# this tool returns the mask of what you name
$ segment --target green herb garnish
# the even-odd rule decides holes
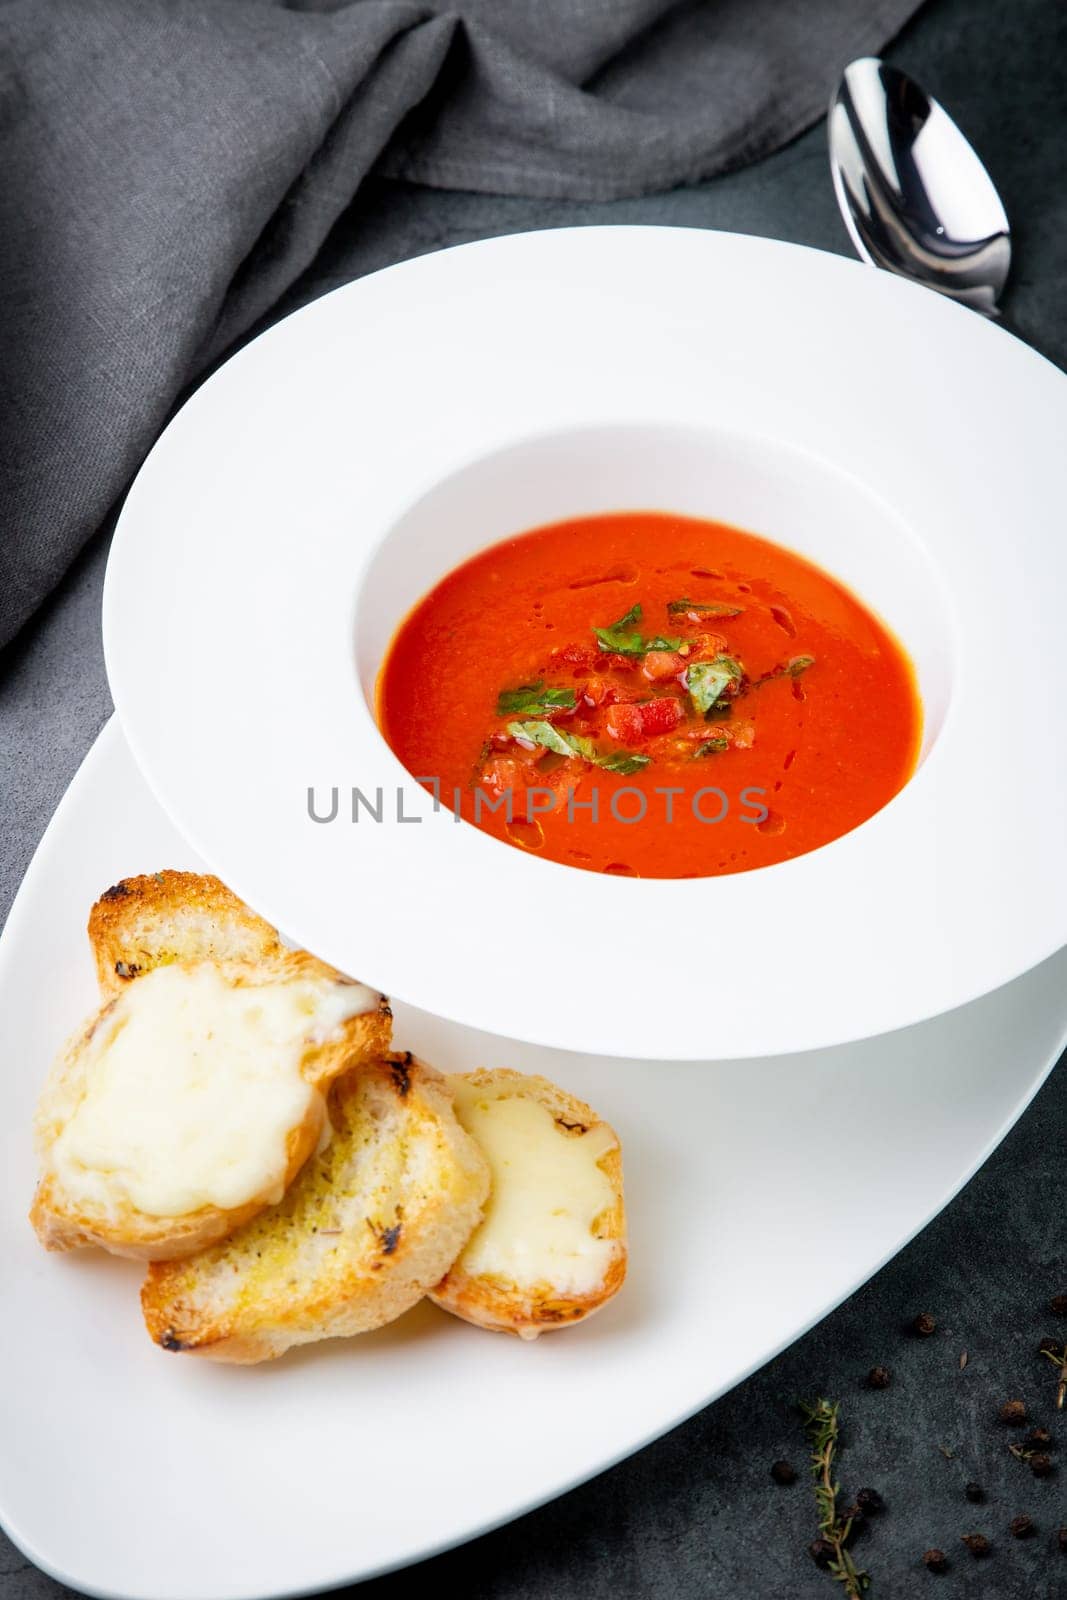
[[[554,709],[574,709],[576,702],[576,691],[571,688],[546,688],[543,678],[533,683],[504,690],[499,694],[496,709],[496,716],[522,716],[533,717],[542,716]]]
[[[639,633],[625,631],[642,619],[642,606],[637,602],[618,621],[605,627],[593,629],[601,649],[607,652],[622,654],[641,654],[644,650],[643,638]]]
[[[721,696],[730,684],[741,679],[744,673],[738,662],[731,657],[721,654],[709,661],[692,663],[686,670],[686,686],[697,712],[706,717],[710,714]]]
[[[847,1600],[860,1600],[870,1583],[869,1574],[856,1568],[847,1546],[852,1530],[855,1512],[839,1511],[837,1503],[839,1487],[836,1481],[836,1458],[840,1442],[838,1404],[819,1399],[812,1405],[801,1403],[800,1408],[811,1445],[811,1461],[820,1538],[812,1548],[813,1556],[819,1546],[817,1559],[843,1588]]]
[[[643,754],[618,750],[606,755],[599,755],[594,757],[595,764],[605,770],[623,776],[630,775],[651,764],[651,758]]]
[[[553,752],[568,757],[577,754],[588,760],[592,760],[592,742],[575,734],[565,734],[545,720],[532,720],[523,722],[514,721],[507,724],[507,732],[513,737],[534,745],[540,745]]]
[[[633,625],[641,621],[643,613],[640,603],[636,603],[624,616],[606,627],[593,629],[600,649],[607,653],[638,656],[655,650],[676,651],[685,643],[682,638],[667,638],[660,636],[646,640],[639,632],[629,631]]]
[[[755,686],[758,687],[765,683],[786,677],[795,679],[815,664],[815,657],[808,655],[798,655],[781,663],[757,680]]]
[[[699,602],[684,597],[667,602],[667,610],[669,615],[693,613],[724,618],[733,618],[743,614],[745,607],[721,601]]]
[[[567,757],[576,756],[607,771],[623,776],[632,774],[650,764],[651,758],[646,755],[618,750],[607,753],[599,752],[591,740],[575,734],[565,733],[542,719],[524,722],[510,722],[506,730],[511,736],[536,745],[541,745],[553,752]]]
[[[692,759],[698,759],[723,752],[729,748],[730,741],[726,733],[719,733],[703,743],[694,751]]]

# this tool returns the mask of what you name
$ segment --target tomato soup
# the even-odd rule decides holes
[[[885,626],[844,586],[800,556],[757,536],[715,522],[645,511],[586,517],[533,530],[486,549],[450,573],[412,610],[391,643],[379,680],[379,723],[404,766],[448,806],[495,837],[547,859],[598,872],[660,878],[729,874],[777,863],[823,845],[861,824],[895,795],[915,768],[921,732],[921,709],[911,664]]]

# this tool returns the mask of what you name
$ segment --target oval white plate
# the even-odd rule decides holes
[[[507,1064],[548,1074],[593,1101],[623,1136],[632,1253],[630,1278],[619,1300],[587,1324],[528,1345],[478,1331],[426,1305],[377,1335],[318,1346],[259,1369],[217,1368],[166,1355],[150,1344],[139,1322],[137,1266],[100,1255],[46,1256],[25,1219],[35,1174],[29,1127],[38,1088],[59,1042],[94,1004],[95,980],[83,929],[89,903],[120,875],[197,863],[146,789],[113,722],[85,762],[38,850],[0,942],[0,999],[7,1069],[0,1078],[5,1160],[0,1165],[0,1440],[0,1522],[23,1552],[61,1581],[88,1593],[142,1600],[249,1600],[340,1585],[417,1559],[519,1515],[632,1452],[745,1377],[852,1291],[948,1201],[1022,1111],[1062,1047],[1067,953],[966,1009],[891,1037],[793,1059],[709,1065],[610,1061],[517,1045],[398,1008],[396,1037],[447,1069]],[[810,1184],[810,1150],[816,1143],[835,1150],[835,1183]]]
[[[107,573],[104,638],[114,699],[136,759],[186,839],[254,906],[319,955],[396,996],[462,1023],[561,1047],[635,1057],[754,1056],[862,1038],[941,1012],[996,987],[1067,943],[1067,745],[1057,734],[1067,696],[1062,597],[1067,591],[1061,460],[1067,429],[1067,379],[1018,341],[943,298],[852,262],[771,241],[685,230],[606,227],[508,237],[420,258],[348,286],[292,317],[239,354],[193,397],[152,453],[125,505]],[[379,737],[367,700],[383,646],[404,609],[462,554],[541,519],[644,499],[739,521],[828,561],[897,626],[918,656],[931,719],[926,757],[911,784],[875,818],[830,846],[777,867],[716,879],[636,882],[545,863],[434,810]],[[347,821],[350,787],[384,795],[385,823]],[[342,799],[334,824],[309,820],[309,786],[321,810],[335,785]]]

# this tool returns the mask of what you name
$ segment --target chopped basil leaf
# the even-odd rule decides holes
[[[638,655],[644,653],[645,645],[639,633],[625,631],[642,619],[642,606],[636,602],[632,608],[617,621],[605,627],[592,629],[598,640],[599,648],[610,653]]]
[[[507,731],[512,737],[533,745],[540,745],[556,753],[567,756],[579,753],[570,738],[566,737],[550,723],[542,720],[533,720],[523,722],[513,721],[508,724]]]
[[[570,733],[565,734],[551,724],[540,719],[526,722],[510,722],[506,730],[513,737],[533,745],[541,745],[549,750],[564,756],[577,756],[605,770],[622,775],[628,775],[650,764],[651,758],[645,755],[623,751],[615,751],[605,754],[599,753],[590,739]]]
[[[729,746],[730,741],[725,733],[719,733],[700,745],[693,753],[693,759],[698,759],[725,751]]]
[[[733,658],[720,654],[710,661],[693,663],[686,669],[686,685],[696,710],[706,717],[730,683],[742,679],[742,668]]]
[[[708,602],[696,602],[684,597],[667,603],[668,614],[683,614],[694,612],[703,615],[730,618],[743,614],[745,607],[725,602],[716,601]]]
[[[546,688],[543,680],[502,691],[497,700],[496,715],[501,717],[510,715],[541,716],[552,709],[573,709],[576,704],[576,691],[571,688]]]
[[[593,759],[598,766],[607,771],[624,776],[630,775],[651,764],[651,758],[643,754],[619,750],[607,755],[595,756]]]
[[[808,655],[800,655],[790,659],[785,665],[785,673],[790,677],[795,678],[815,664],[815,657]]]
[[[570,746],[572,754],[576,755],[590,762],[596,763],[598,758],[594,744],[590,739],[576,735],[567,735],[567,742]]]
[[[628,655],[642,655],[654,650],[671,651],[678,650],[684,641],[680,638],[667,638],[660,636],[645,640],[640,633],[627,631],[632,625],[642,620],[642,608],[640,603],[636,603],[622,618],[606,627],[592,629],[598,640],[598,648],[608,653]]]
[[[797,678],[815,664],[815,657],[808,655],[798,655],[778,665],[756,681],[756,687],[768,682],[774,681],[784,677]]]

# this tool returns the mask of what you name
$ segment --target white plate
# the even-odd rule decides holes
[[[127,873],[196,863],[147,791],[113,722],[89,756],[39,848],[0,944],[0,1009],[6,1034],[0,1108],[6,1152],[0,1175],[0,1522],[30,1558],[75,1589],[142,1600],[234,1600],[326,1588],[415,1560],[518,1515],[633,1451],[743,1378],[850,1292],[944,1205],[1020,1113],[1062,1046],[1067,956],[1061,954],[1004,991],[898,1036],[787,1060],[709,1066],[616,1062],[516,1045],[398,1008],[397,1036],[447,1068],[505,1064],[546,1072],[602,1108],[623,1135],[632,1249],[631,1277],[619,1300],[588,1324],[526,1345],[475,1330],[426,1305],[377,1335],[312,1348],[258,1369],[219,1368],[163,1354],[139,1325],[136,1266],[99,1255],[48,1257],[24,1220],[35,1176],[28,1132],[34,1099],[54,1048],[95,1000],[84,927],[87,906],[102,888]],[[834,1183],[810,1184],[811,1148],[834,1150]]]
[[[335,965],[439,1016],[556,1046],[652,1059],[770,1054],[861,1038],[944,1011],[1008,981],[1067,942],[1067,743],[1057,735],[1067,697],[1062,598],[1067,589],[1061,460],[1067,429],[1067,379],[1011,336],[941,297],[859,264],[772,241],[667,228],[585,228],[491,240],[407,262],[321,299],[246,348],[196,394],[154,449],[125,506],[108,568],[104,638],[114,699],[139,766],[186,838],[255,907]],[[546,863],[434,811],[378,735],[368,703],[386,640],[408,606],[463,555],[517,529],[571,513],[656,503],[743,524],[794,546],[833,569],[884,614],[916,656],[927,710],[927,756],[905,791],[869,822],[826,848],[775,867],[718,879],[637,882]],[[306,797],[382,789],[389,823],[311,822]],[[398,785],[420,825],[397,825],[394,801]],[[530,987],[544,968],[584,980]],[[633,957],[624,930],[653,930]],[[620,973],[630,959],[636,971],[621,1000]]]

